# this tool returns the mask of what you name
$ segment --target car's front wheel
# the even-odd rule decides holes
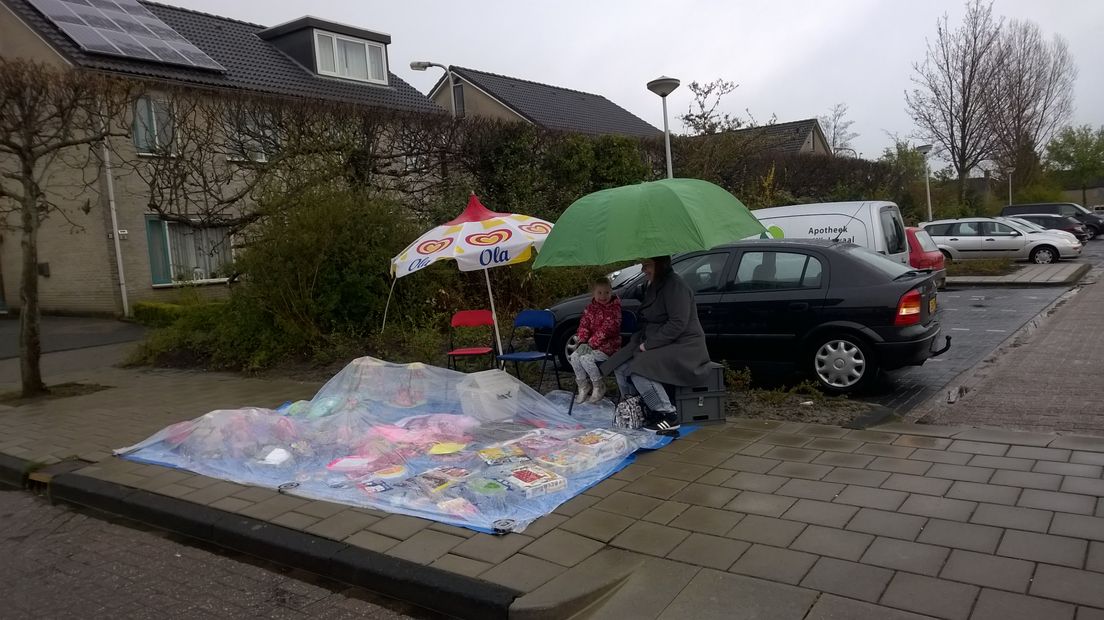
[[[1100,230],[1098,228],[1091,226],[1087,226],[1088,240],[1096,239],[1100,234]]]
[[[1050,246],[1040,246],[1032,250],[1029,258],[1032,263],[1039,264],[1049,264],[1057,262],[1059,259],[1059,254],[1057,250]]]
[[[843,394],[851,392],[868,382],[877,372],[877,365],[872,354],[870,346],[861,338],[850,334],[836,333],[819,339],[811,349],[811,360],[813,373],[818,383],[825,391],[836,394]]]
[[[555,334],[551,350],[556,353],[560,368],[564,370],[570,369],[569,356],[577,349],[578,345],[577,330],[578,326],[578,322],[572,322],[562,326]]]

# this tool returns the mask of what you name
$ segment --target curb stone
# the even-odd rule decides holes
[[[1032,288],[1036,287],[1067,286],[1075,285],[1092,269],[1092,265],[1088,263],[1081,263],[1068,277],[1061,281],[1033,282],[1015,281],[1006,276],[951,276],[946,279],[946,286],[981,287],[997,286],[1001,287],[1006,286]]]
[[[49,484],[50,499],[107,512],[256,556],[266,560],[298,568],[460,618],[508,618],[510,606],[521,593],[512,589],[485,581],[467,577],[236,514],[70,472],[57,476]],[[0,472],[7,481],[7,466],[0,459]]]
[[[26,485],[27,474],[32,465],[31,461],[0,453],[0,485],[9,486],[18,489],[23,489]]]

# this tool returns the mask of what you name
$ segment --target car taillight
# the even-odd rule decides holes
[[[918,289],[913,289],[906,293],[900,300],[897,308],[897,312],[894,323],[895,326],[907,326],[919,323],[921,318],[922,295]]]

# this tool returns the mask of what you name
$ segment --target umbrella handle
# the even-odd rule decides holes
[[[394,289],[398,279],[399,278],[395,277],[392,282],[386,304],[381,327],[380,333],[382,334],[386,328],[388,312]]]
[[[491,308],[494,325],[493,326],[499,355],[503,355],[503,351],[496,310],[492,292],[488,269],[484,268],[485,277]]]

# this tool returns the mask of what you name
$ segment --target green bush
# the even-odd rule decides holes
[[[133,308],[133,318],[140,324],[152,327],[166,327],[174,323],[182,314],[185,307],[179,304],[159,302],[136,302]]]

